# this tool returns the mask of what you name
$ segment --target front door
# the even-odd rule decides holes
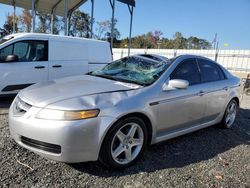
[[[32,84],[39,82],[46,81],[48,78],[48,41],[26,40],[23,41],[19,41],[5,47],[0,50],[0,94],[9,94],[16,93],[20,90]],[[15,62],[7,62],[5,58],[9,55],[16,55],[19,59]]]
[[[200,74],[196,59],[187,59],[180,63],[172,73],[169,78],[170,80],[175,79],[181,79],[189,81],[189,87],[186,89],[177,89],[169,91],[160,91],[160,98],[158,106],[158,113],[159,117],[158,118],[159,122],[158,127],[158,136],[160,136],[170,132],[187,128],[191,126],[198,125],[201,121],[203,117],[206,103],[203,99],[203,95],[199,92],[203,90],[202,89],[200,84],[201,80]]]

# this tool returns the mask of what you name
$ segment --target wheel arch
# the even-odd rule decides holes
[[[128,117],[137,117],[141,119],[145,124],[147,129],[148,136],[148,140],[147,142],[149,143],[147,143],[149,146],[152,140],[153,130],[152,123],[149,117],[143,113],[139,112],[133,112],[131,113],[130,113],[120,117],[114,124]]]
[[[240,104],[240,101],[238,97],[234,97],[229,101],[234,100],[237,102],[238,108]]]
[[[126,118],[131,117],[137,117],[141,119],[145,124],[147,129],[148,137],[147,145],[150,145],[153,137],[153,129],[152,122],[148,116],[144,113],[140,112],[130,112],[132,113],[125,114],[121,116],[115,121],[112,124],[105,133],[101,142],[101,146],[100,149],[101,149],[105,138],[108,133],[114,125],[120,121],[121,121]]]

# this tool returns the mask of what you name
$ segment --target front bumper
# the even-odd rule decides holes
[[[38,119],[34,117],[40,109],[40,108],[31,107],[24,115],[20,116],[14,115],[13,110],[13,103],[10,108],[9,115],[9,124],[10,132],[12,137],[19,145],[40,155],[57,161],[67,162],[72,163],[76,162],[93,161],[97,160],[99,155],[99,150],[100,150],[102,141],[108,129],[113,123],[116,119],[112,117],[100,117],[89,119],[74,121],[59,121]],[[57,146],[57,150],[52,150],[56,148]]]

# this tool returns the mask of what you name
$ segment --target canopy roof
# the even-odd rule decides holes
[[[55,10],[54,14],[60,16],[64,16],[65,14],[65,0],[35,0],[35,8],[38,12],[39,11],[46,13],[51,13],[54,8]],[[32,0],[0,0],[0,3],[8,5],[14,5],[21,8],[28,9],[28,10],[32,9]],[[68,12],[72,11],[76,9],[88,0],[68,0]]]
[[[17,32],[16,31],[15,21],[16,11],[16,7],[23,8],[23,9],[32,10],[32,25],[31,32],[34,32],[35,30],[36,11],[51,14],[51,22],[50,24],[51,28],[50,30],[53,35],[54,17],[54,15],[61,16],[65,17],[64,18],[64,29],[65,35],[69,34],[70,23],[70,18],[72,14],[72,12],[83,4],[89,0],[0,0],[0,4],[10,5],[13,6],[13,17],[14,15],[13,24],[13,33]],[[130,53],[131,41],[131,37],[133,17],[133,9],[135,6],[135,0],[117,0],[118,1],[127,5],[130,13],[130,28],[129,39],[128,56]],[[113,47],[114,25],[114,20],[115,2],[116,0],[109,0],[112,10],[112,17],[111,40],[111,47]],[[93,35],[93,24],[94,0],[91,0],[91,39]]]

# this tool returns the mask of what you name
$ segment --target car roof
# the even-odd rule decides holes
[[[169,59],[167,57],[159,55],[153,54],[138,54],[133,56],[144,58],[145,58],[156,61],[162,61],[169,62]],[[180,58],[182,59],[195,58],[205,59],[213,62],[216,63],[215,61],[206,57],[201,56],[197,55],[187,54],[182,54],[184,55],[180,55],[173,58],[177,59]]]
[[[150,59],[152,62],[152,60],[158,62],[160,61],[169,62],[167,57],[162,56],[154,54],[138,54],[133,56],[136,57],[147,59]]]
[[[175,58],[179,58],[185,59],[190,58],[196,58],[208,60],[212,62],[217,63],[215,61],[209,58],[202,56],[198,55],[186,54],[182,54],[184,55],[180,55]]]

